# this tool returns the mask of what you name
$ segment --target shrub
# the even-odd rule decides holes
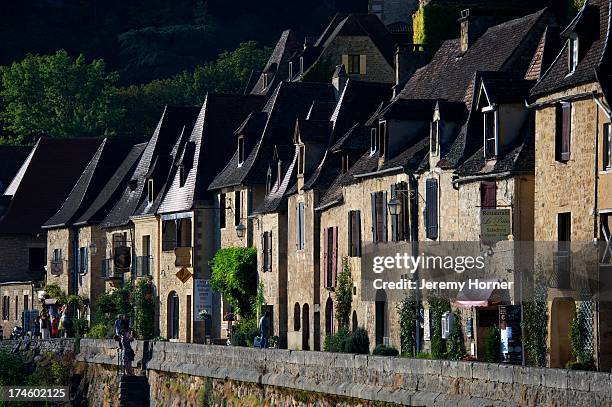
[[[571,351],[577,365],[583,366],[587,366],[591,364],[593,360],[593,352],[591,344],[592,336],[592,328],[590,322],[590,308],[584,303],[577,306],[572,320],[570,324],[570,333]]]
[[[431,354],[434,359],[444,359],[446,352],[445,342],[442,338],[441,323],[441,319],[444,312],[450,311],[450,302],[446,299],[431,296],[428,300],[430,310],[431,328]]]
[[[417,359],[431,359],[433,358],[431,354],[432,353],[423,352],[419,352],[416,356]]]
[[[378,344],[374,349],[372,353],[373,355],[384,356],[397,356],[399,355],[399,351],[393,347],[381,344]]]
[[[367,331],[363,328],[359,327],[350,336],[343,341],[343,351],[346,353],[365,354],[369,354],[369,340]]]
[[[232,345],[234,346],[253,347],[254,338],[259,335],[258,324],[256,318],[250,318],[248,319],[241,319],[238,323],[234,325],[231,340]]]
[[[565,368],[567,369],[574,370],[595,371],[596,367],[594,362],[595,361],[591,360],[584,363],[582,363],[575,361],[570,361],[566,364]]]
[[[87,338],[102,339],[106,339],[112,337],[112,328],[108,325],[104,323],[97,323],[90,328],[87,334]]]
[[[155,313],[154,290],[152,282],[147,279],[140,279],[136,285],[132,299],[134,310],[134,329],[135,333],[139,339],[147,340],[152,338],[154,334]]]
[[[455,322],[448,338],[447,343],[446,358],[452,360],[462,360],[466,355],[461,322],[461,319],[459,315],[455,314],[454,316]]]
[[[211,286],[214,290],[218,291],[228,303],[236,308],[240,317],[250,318],[253,313],[253,306],[257,293],[257,252],[255,248],[246,248],[232,247],[218,250],[211,262],[212,271]]]
[[[412,296],[404,298],[396,307],[399,315],[400,333],[400,347],[402,354],[405,354],[409,356],[414,356],[416,351],[416,302]]]
[[[488,333],[485,340],[485,361],[492,363],[499,363],[501,359],[500,348],[501,337],[500,334],[500,329],[495,325]]]
[[[324,342],[324,351],[331,352],[342,352],[344,348],[343,343],[351,334],[348,328],[340,328],[336,334],[331,334],[326,336]]]
[[[336,308],[335,312],[337,321],[340,328],[348,328],[349,324],[352,301],[353,282],[350,268],[348,262],[348,258],[344,257],[342,264],[342,270],[339,275],[338,278],[336,290]]]

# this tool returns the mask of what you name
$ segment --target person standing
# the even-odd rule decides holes
[[[267,348],[268,346],[269,331],[270,321],[269,322],[270,316],[270,312],[266,311],[259,321],[259,329],[261,338],[260,345],[261,348]]]
[[[134,374],[132,363],[135,357],[135,353],[131,345],[133,338],[132,332],[122,328],[121,333],[121,347],[123,350],[123,356],[124,368],[127,375],[133,376]]]
[[[40,328],[42,339],[46,340],[50,338],[50,323],[48,311],[44,308],[43,310],[40,317]]]

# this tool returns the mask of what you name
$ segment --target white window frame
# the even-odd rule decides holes
[[[498,112],[494,106],[488,106],[481,109],[483,116],[483,129],[484,155],[485,159],[494,159],[498,157],[499,151],[499,127]],[[494,150],[492,157],[487,157],[487,140],[493,140],[495,145]],[[487,130],[487,117],[492,117],[493,123],[493,137],[488,137]]]
[[[570,36],[568,40],[568,66],[569,74],[573,74],[578,66],[579,58],[579,38],[575,33]]]

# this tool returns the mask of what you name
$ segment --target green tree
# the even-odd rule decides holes
[[[454,312],[454,323],[448,339],[446,345],[446,358],[452,360],[459,360],[463,359],[466,355],[462,326],[461,320],[461,316]]]
[[[447,299],[430,296],[428,302],[430,310],[431,328],[431,354],[434,359],[443,359],[446,353],[446,348],[444,340],[442,338],[441,321],[442,315],[446,312],[451,310],[449,300]]]
[[[396,307],[399,315],[400,333],[400,348],[402,355],[412,357],[416,356],[416,302],[413,296],[411,295],[405,298]]]
[[[133,296],[131,297],[134,313],[134,329],[138,338],[146,340],[154,338],[155,309],[154,286],[150,279],[140,279],[136,284]]]
[[[103,60],[97,60],[87,63],[83,55],[73,58],[64,51],[58,51],[52,55],[29,55],[21,61],[13,63],[10,67],[2,69],[0,95],[5,108],[0,114],[0,119],[5,129],[13,135],[13,142],[30,143],[43,134],[55,137],[89,137],[114,135],[117,124],[123,115],[123,110],[117,103],[115,85],[119,76],[115,73],[107,73]]]
[[[216,253],[214,258],[211,263],[212,269],[211,287],[215,290],[221,293],[225,301],[237,308],[239,315],[244,318],[252,317],[253,311],[253,305],[257,292],[257,253],[255,248],[242,248],[234,247],[221,249]]]
[[[352,302],[353,282],[350,267],[348,263],[348,258],[344,257],[342,264],[342,269],[338,277],[336,292],[336,308],[335,313],[339,328],[348,328],[350,318]]]

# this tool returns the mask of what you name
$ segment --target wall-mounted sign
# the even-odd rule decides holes
[[[191,267],[191,247],[178,247],[174,249],[175,255],[175,267]]]
[[[189,280],[192,276],[192,274],[189,270],[184,267],[183,267],[176,273],[176,277],[183,283],[184,283]]]
[[[194,279],[194,320],[199,321],[203,321],[212,316],[212,291],[209,280],[201,279]]]
[[[508,236],[512,234],[511,227],[511,213],[510,209],[481,209],[481,239],[483,243],[493,243],[508,239]]]
[[[521,306],[517,305],[508,305],[504,306],[499,306],[499,324],[501,339],[501,345],[502,363],[522,364],[522,356],[523,354],[521,332]]]
[[[131,248],[127,246],[118,246],[113,248],[113,257],[114,267],[116,271],[123,272],[128,272],[131,266]]]

